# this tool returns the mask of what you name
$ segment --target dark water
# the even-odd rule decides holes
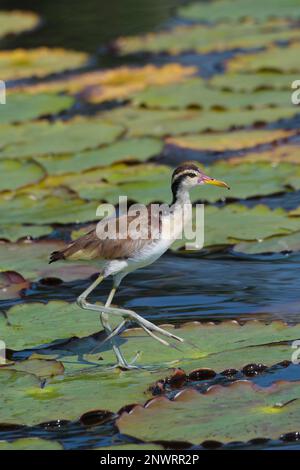
[[[290,322],[298,322],[300,317],[300,255],[286,255],[247,257],[239,257],[224,252],[213,257],[185,256],[168,254],[153,265],[128,276],[120,288],[115,302],[132,309],[157,323],[170,322],[178,324],[189,320],[218,321],[225,319],[236,319],[243,321],[256,317],[268,321],[278,319]],[[96,57],[98,67],[113,63],[105,47],[118,36],[136,34],[176,24],[175,7],[184,2],[177,0],[72,0],[53,1],[19,0],[0,0],[0,9],[29,9],[42,14],[43,22],[37,31],[5,40],[4,48],[47,46],[55,46],[88,51]],[[61,440],[66,449],[75,448],[93,447],[127,442],[130,438],[118,434],[112,419],[87,430],[82,423],[51,423],[41,426],[11,430],[0,427],[0,438],[14,438],[27,436],[36,436]],[[23,295],[23,301],[62,299],[72,301],[87,287],[89,280],[50,285],[37,281]],[[183,64],[199,64],[204,75],[221,72],[224,55],[197,56],[187,53],[179,59]],[[300,192],[291,193],[246,202],[250,206],[262,201],[272,207],[283,207],[290,209],[298,206],[300,202]],[[254,380],[261,385],[267,385],[276,379],[291,380],[299,379],[299,368],[289,367],[283,370],[279,368]],[[109,287],[106,281],[94,294],[94,299],[104,300]],[[283,446],[282,441],[264,443],[263,448],[275,448]],[[159,57],[155,62],[160,63],[168,61],[167,57]],[[3,308],[11,306],[12,302],[2,303]],[[284,447],[289,448],[291,444],[285,443]]]

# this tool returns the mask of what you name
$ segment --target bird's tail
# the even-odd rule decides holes
[[[49,263],[50,264],[57,261],[65,259],[64,250],[60,251],[56,251],[52,252],[50,256]]]

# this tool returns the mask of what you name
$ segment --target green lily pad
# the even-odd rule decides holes
[[[220,133],[194,134],[179,137],[167,138],[166,143],[183,148],[203,151],[204,150],[223,152],[223,151],[247,149],[262,144],[273,143],[278,140],[287,138],[292,135],[293,132],[281,130],[253,130],[249,130],[243,131],[243,130]],[[244,157],[240,157],[242,163]]]
[[[180,84],[175,84],[160,86],[151,86],[142,91],[134,96],[132,100],[134,105],[143,106],[150,108],[175,109],[177,108],[198,107],[202,109],[212,109],[217,108],[226,109],[245,108],[250,106],[254,108],[273,106],[287,106],[290,102],[290,91],[272,90],[264,90],[246,93],[233,92],[209,88],[203,80],[195,78],[186,81]]]
[[[0,158],[0,191],[10,190],[14,190],[21,187],[36,183],[40,181],[44,178],[46,174],[44,170],[41,165],[32,160],[23,160],[21,161],[9,159],[5,160]]]
[[[1,106],[0,111],[0,124],[4,123],[19,122],[34,119],[46,115],[59,113],[64,110],[70,108],[74,102],[74,98],[69,96],[57,95],[48,93],[32,95],[20,93],[7,94],[5,106]]]
[[[183,440],[198,444],[205,440],[214,440],[224,442],[237,441],[246,441],[257,437],[278,438],[281,433],[296,432],[300,415],[300,410],[298,398],[300,390],[300,383],[279,383],[268,389],[261,389],[248,382],[239,381],[227,387],[212,386],[205,395],[190,389],[179,393],[173,401],[163,398],[157,398],[153,400],[145,407],[137,407],[129,414],[124,412],[117,422],[120,432],[146,440]]]
[[[174,135],[199,132],[210,129],[217,130],[226,130],[234,126],[242,127],[256,123],[273,122],[277,120],[294,116],[297,112],[297,107],[291,107],[268,109],[240,110],[220,111],[178,110],[150,110],[127,107],[117,109],[103,113],[103,117],[127,128],[127,132],[128,136],[136,137],[141,136],[161,136]]]
[[[36,27],[40,21],[39,16],[32,12],[24,11],[0,11],[0,39],[10,34],[18,34],[23,32],[28,31]]]
[[[205,172],[217,179],[226,181],[232,190],[221,190],[211,186],[197,187],[192,194],[193,200],[202,200],[212,202],[219,200],[223,197],[229,197],[235,199],[244,199],[256,196],[268,195],[285,191],[288,186],[298,189],[300,172],[300,167],[294,165],[289,163],[279,163],[275,165],[265,162],[253,164],[249,163],[241,163],[238,165],[229,166],[227,162],[218,162],[205,169]]]
[[[299,338],[300,326],[289,327],[280,322],[265,325],[254,321],[241,326],[234,322],[225,322],[220,325],[192,323],[187,324],[176,330],[177,334],[196,345],[200,348],[191,348],[187,342],[182,351],[161,346],[153,347],[153,339],[143,334],[140,329],[133,329],[123,333],[122,338],[127,341],[122,344],[123,353],[129,358],[135,355],[136,351],[143,351],[142,355],[138,362],[158,368],[157,372],[146,370],[123,372],[106,368],[115,362],[113,351],[95,341],[90,344],[91,351],[80,358],[74,356],[70,343],[65,345],[65,351],[61,346],[59,356],[66,369],[64,378],[51,378],[42,389],[39,381],[32,375],[10,370],[0,369],[0,384],[4,394],[5,406],[0,407],[1,422],[35,424],[55,419],[77,419],[81,414],[93,409],[108,409],[115,412],[127,404],[138,403],[142,404],[151,397],[150,386],[163,375],[170,375],[170,369],[176,365],[190,370],[200,366],[211,367],[219,371],[231,367],[240,368],[250,361],[262,362],[268,365],[290,357],[291,349],[289,342]],[[84,334],[93,329],[99,330],[99,316],[92,312],[83,311],[74,304],[53,301],[48,304],[26,304],[16,306],[9,310],[7,320],[0,317],[1,331],[5,335],[7,346],[15,348],[61,338],[65,334]],[[174,332],[174,328],[169,325],[164,327]],[[36,325],[33,331],[32,322]]]
[[[283,145],[274,147],[270,150],[265,151],[261,152],[252,152],[245,155],[231,158],[227,160],[228,163],[233,164],[248,163],[255,164],[263,162],[268,162],[274,165],[275,169],[277,163],[290,163],[295,165],[300,163],[299,156],[299,146],[290,144],[286,144],[288,145]]]
[[[55,360],[47,359],[34,358],[30,358],[22,361],[13,362],[5,366],[1,366],[1,370],[13,370],[23,372],[34,375],[40,378],[44,378],[51,377],[58,375],[63,375],[64,369],[62,363]]]
[[[179,9],[179,15],[185,18],[194,20],[213,21],[211,22],[226,20],[233,21],[242,20],[246,18],[252,18],[258,21],[264,21],[270,18],[287,18],[296,19],[300,17],[299,8],[299,0],[267,0],[262,3],[258,0],[253,0],[251,3],[246,0],[215,0],[208,3],[203,2],[199,3],[194,3],[184,6]]]
[[[16,243],[0,243],[0,271],[9,271],[13,270],[20,274],[26,279],[37,280],[43,278],[57,278],[67,282],[70,281],[87,278],[93,274],[99,272],[99,267],[96,262],[94,264],[88,263],[82,263],[78,262],[69,264],[61,262],[48,265],[50,252],[62,249],[65,245],[63,241],[53,240],[42,240],[44,241],[33,242],[23,241]]]
[[[205,208],[204,246],[233,245],[240,241],[258,241],[276,235],[286,235],[293,232],[299,231],[300,225],[300,218],[289,217],[289,213],[281,209],[272,210],[263,205],[257,205],[250,209],[244,206],[236,204],[231,204],[222,208],[212,207],[210,206]],[[174,249],[184,246],[185,240],[175,241]]]
[[[48,225],[39,226],[29,225],[6,225],[0,224],[0,240],[3,240],[15,242],[23,238],[28,238],[33,239],[48,235],[53,231],[52,227]]]
[[[233,24],[218,24],[213,27],[205,25],[196,25],[180,26],[170,30],[156,33],[149,33],[145,35],[119,38],[116,42],[116,47],[120,50],[121,54],[130,54],[140,52],[160,53],[165,52],[172,54],[179,54],[186,51],[194,51],[204,53],[214,51],[221,51],[238,48],[249,48],[260,47],[274,43],[275,41],[299,39],[299,30],[290,28],[288,23],[280,23],[272,21],[262,24],[248,23],[231,25]]]
[[[284,48],[280,47],[273,47],[261,52],[257,52],[254,54],[238,55],[227,62],[228,71],[237,72],[242,71],[253,72],[257,72],[267,71],[291,73],[300,71],[300,67],[297,60],[300,52],[300,44],[296,43]]]
[[[237,253],[252,254],[269,253],[292,252],[296,252],[300,251],[300,232],[296,232],[285,236],[273,237],[262,240],[258,242],[242,242],[235,245],[233,251]]]
[[[37,438],[21,438],[12,442],[0,441],[0,450],[9,450],[13,451],[22,450],[63,450],[62,445],[57,442],[53,440],[49,440]]]
[[[164,447],[160,445],[152,443],[129,443],[131,444],[116,445],[109,447],[103,447],[95,448],[94,450],[102,451],[106,451],[113,450],[114,452],[123,451],[130,451],[134,450],[145,451],[149,450],[154,451],[164,450]]]
[[[1,222],[6,226],[16,222],[24,224],[33,224],[41,225],[55,223],[77,223],[98,220],[96,216],[96,212],[98,205],[95,201],[87,202],[74,196],[70,196],[66,199],[56,196],[48,196],[39,198],[29,192],[13,196],[15,195],[0,195]]]
[[[162,152],[163,144],[160,140],[152,138],[141,138],[139,139],[127,139],[116,142],[108,146],[94,150],[91,150],[70,155],[50,156],[39,157],[35,158],[47,170],[48,174],[61,174],[73,172],[78,172],[92,168],[101,167],[121,161],[136,161],[134,160],[144,161]]]
[[[120,125],[110,124],[102,119],[78,117],[66,122],[58,121],[51,123],[46,121],[30,123],[14,126],[9,124],[1,126],[0,134],[0,138],[5,134],[2,151],[0,153],[0,157],[23,157],[36,155],[57,154],[76,152],[88,149],[92,149],[104,144],[112,143],[124,130]]]
[[[240,92],[251,92],[264,89],[271,90],[287,90],[291,93],[291,85],[294,81],[299,80],[299,73],[290,74],[286,73],[285,74],[272,72],[266,72],[264,73],[227,73],[215,75],[214,77],[209,80],[209,84],[213,87],[219,88],[225,90]]]
[[[62,72],[66,70],[75,69],[86,65],[88,61],[88,55],[83,52],[72,51],[56,48],[51,48],[42,47],[34,49],[19,49],[4,51],[0,51],[0,75],[2,80],[12,80],[34,76],[41,77],[54,73]]]

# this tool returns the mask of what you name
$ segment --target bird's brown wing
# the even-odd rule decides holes
[[[123,259],[129,258],[148,244],[152,243],[154,237],[159,235],[160,227],[160,216],[150,218],[149,211],[138,219],[138,216],[129,216],[123,215],[116,218],[105,219],[96,225],[87,233],[70,244],[64,249],[60,251],[56,251],[51,254],[49,263],[64,259],[69,260],[85,260],[100,259],[104,260]],[[115,234],[116,238],[111,238],[111,231],[106,231],[109,229],[116,228]]]

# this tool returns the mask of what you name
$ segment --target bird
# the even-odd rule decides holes
[[[51,253],[49,263],[64,260],[68,261],[83,260],[98,260],[100,272],[96,279],[77,299],[77,305],[82,308],[99,312],[101,322],[107,336],[107,340],[111,341],[113,350],[117,360],[115,367],[125,370],[140,368],[132,362],[127,362],[115,338],[129,321],[134,321],[150,336],[164,345],[171,346],[170,341],[177,342],[185,342],[182,338],[157,326],[131,310],[111,306],[116,291],[124,277],[137,269],[151,264],[163,255],[183,231],[185,224],[191,220],[192,214],[191,207],[190,190],[200,185],[208,184],[230,189],[226,183],[206,175],[195,162],[184,162],[174,170],[171,179],[171,190],[173,198],[168,210],[166,209],[153,215],[152,205],[140,207],[139,226],[143,227],[138,237],[133,232],[132,225],[136,230],[137,215],[119,214],[104,218],[95,226],[84,235],[68,244],[64,249]],[[113,281],[111,290],[104,305],[95,304],[87,301],[88,297],[101,282],[111,275]],[[121,323],[113,330],[109,321],[110,316],[122,317]],[[110,237],[106,230],[108,226],[116,228],[114,236]],[[183,220],[183,211],[187,210],[188,216]]]

